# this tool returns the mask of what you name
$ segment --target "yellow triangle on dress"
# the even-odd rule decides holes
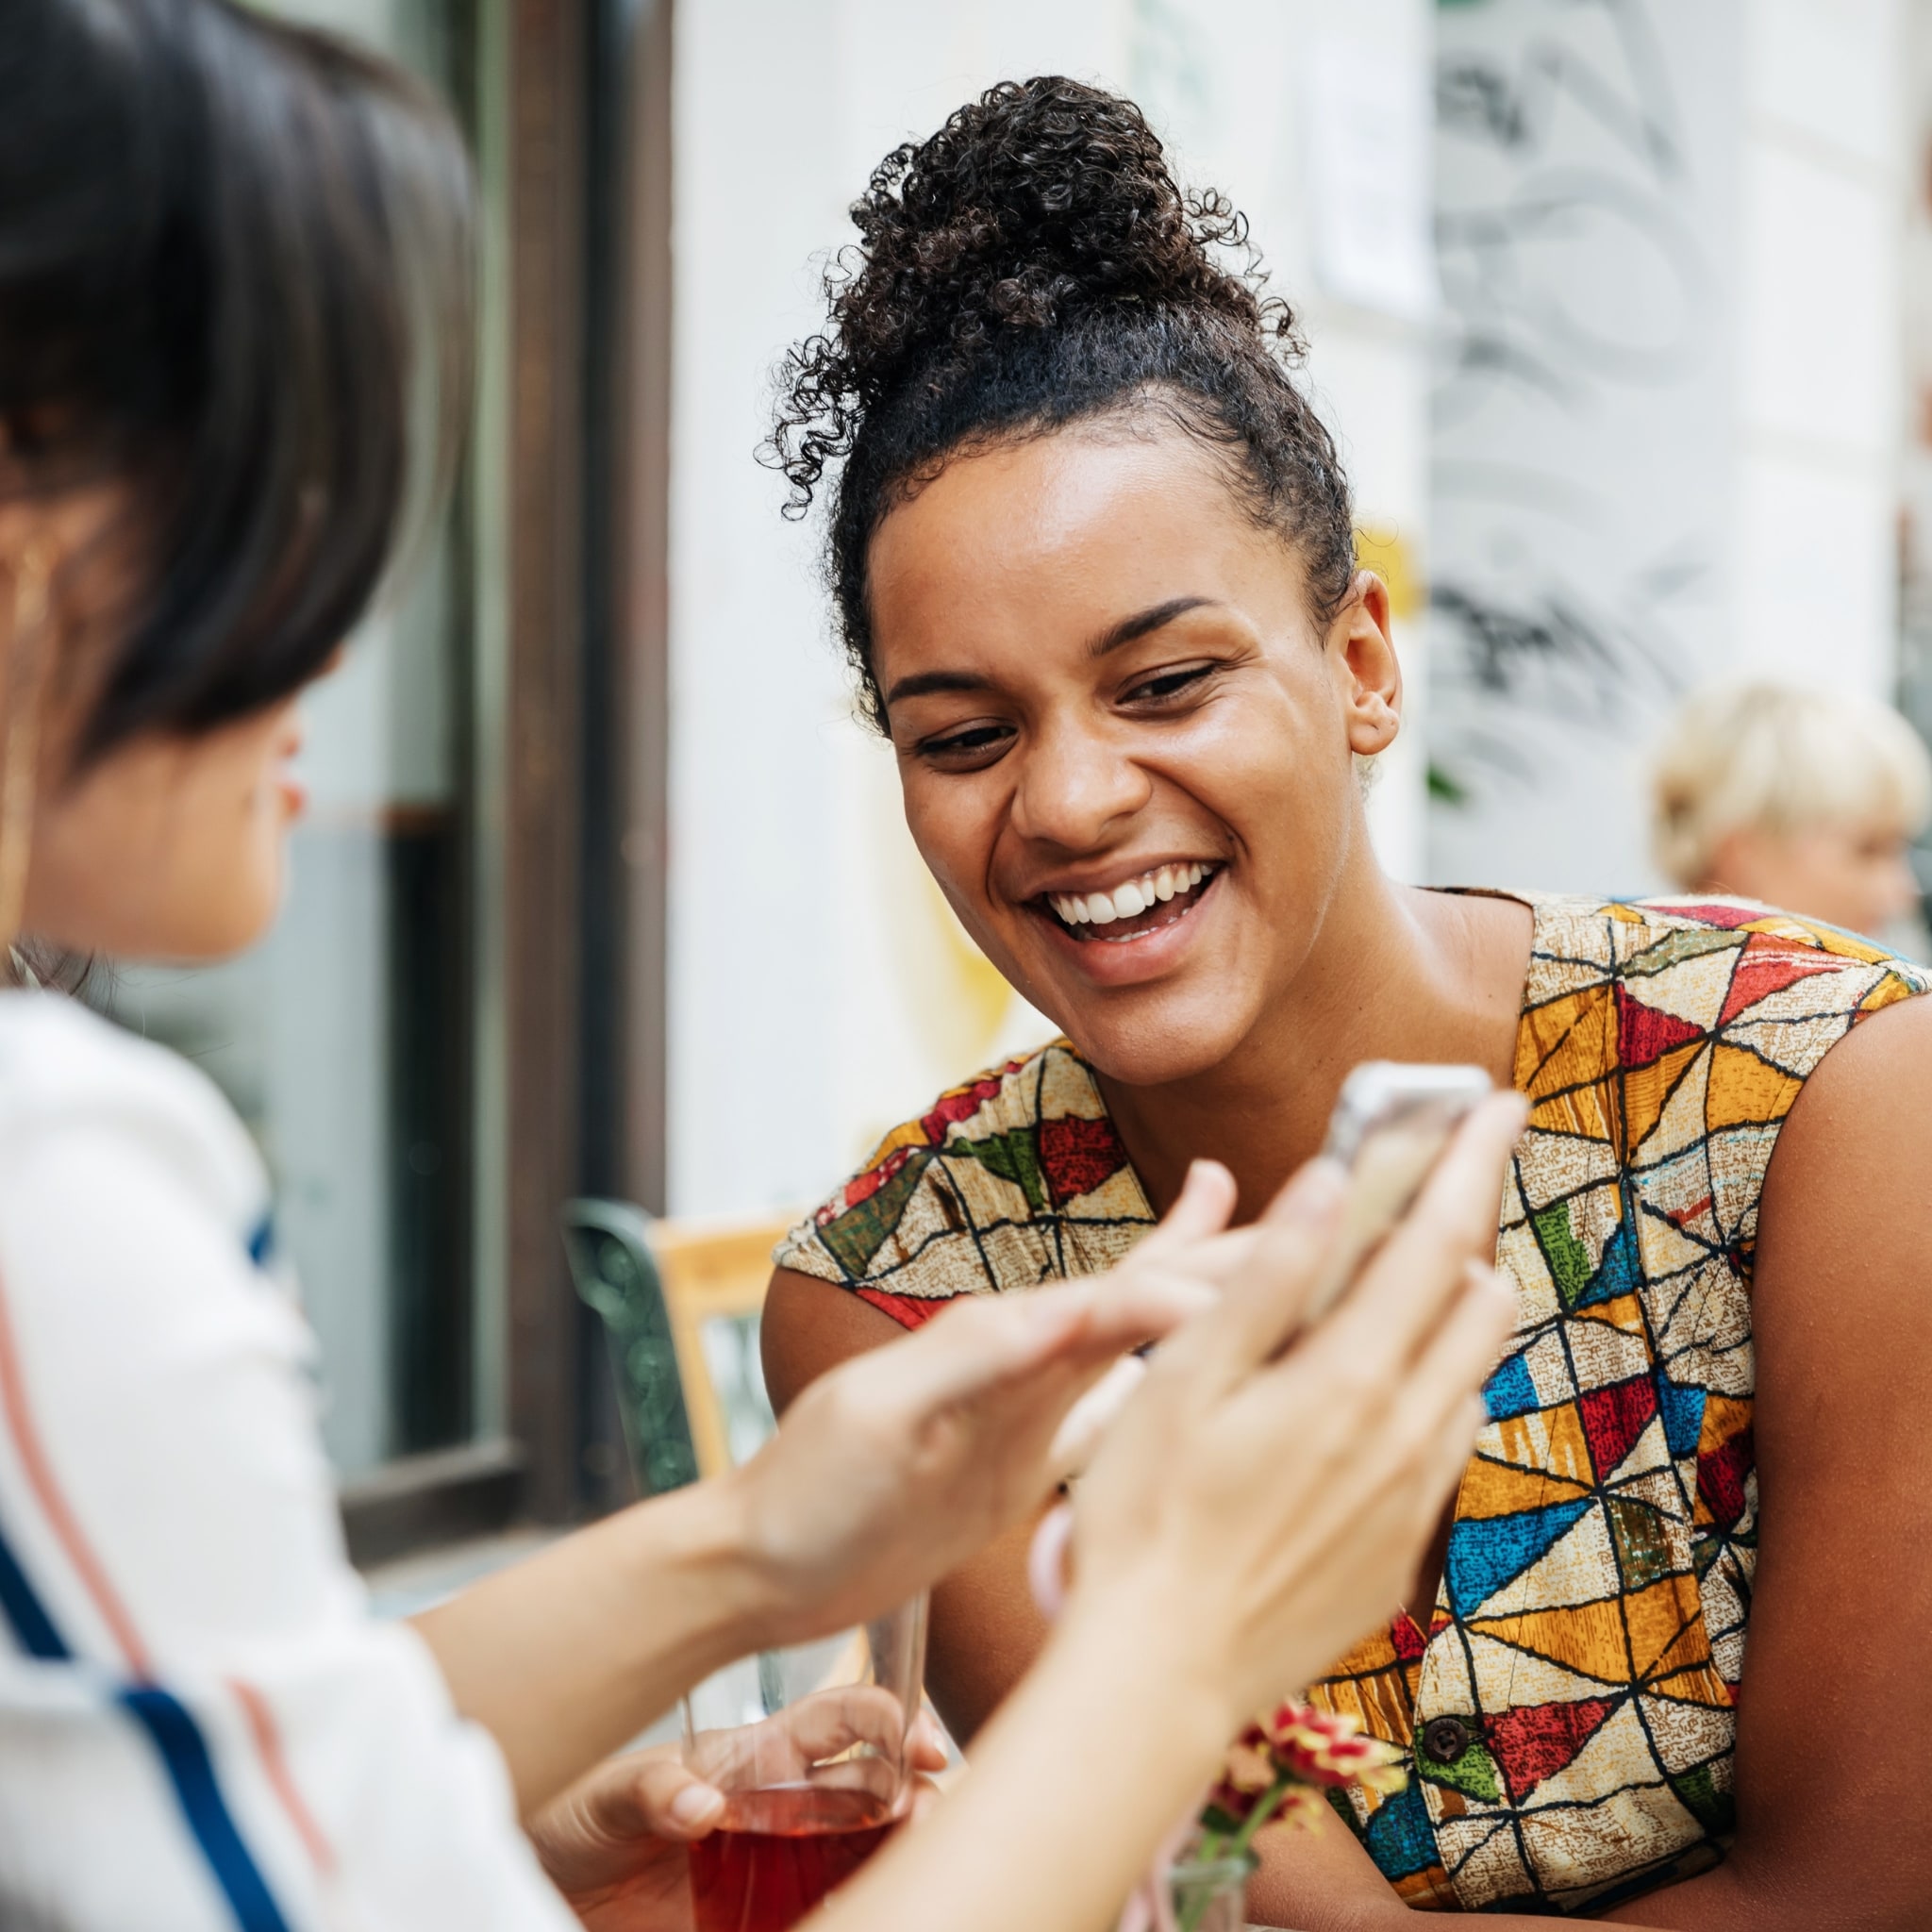
[[[1896,974],[1888,974],[1874,986],[1871,991],[1859,1004],[1860,1013],[1874,1012],[1915,996],[1914,990]]]
[[[1514,1084],[1534,1102],[1615,1063],[1615,1008],[1610,984],[1599,982],[1523,1012],[1516,1043]]]
[[[1595,1480],[1580,1416],[1574,1403],[1508,1419],[1495,1424],[1495,1452],[1501,1459],[1588,1489]]]
[[[1730,1708],[1734,1702],[1728,1687],[1712,1665],[1707,1664],[1658,1679],[1650,1687],[1655,1694],[1683,1702],[1708,1706],[1719,1708]]]
[[[1760,1125],[1781,1118],[1789,1111],[1803,1085],[1798,1078],[1766,1063],[1755,1054],[1720,1043],[1713,1048],[1707,1100],[1706,1129],[1710,1133],[1738,1124]]]
[[[1656,1062],[1627,1070],[1624,1075],[1624,1104],[1625,1111],[1626,1151],[1636,1155],[1669,1111],[1678,1130],[1664,1137],[1663,1149],[1672,1152],[1692,1143],[1702,1131],[1705,1095],[1704,1079],[1708,1068],[1693,1064],[1707,1053],[1708,1041],[1700,1040],[1668,1051]]]
[[[1543,1470],[1509,1466],[1478,1457],[1468,1465],[1457,1500],[1456,1509],[1458,1520],[1483,1520],[1534,1510],[1552,1503],[1571,1500],[1589,1491],[1589,1482],[1561,1479]]]
[[[1582,1675],[1612,1682],[1627,1679],[1624,1635],[1618,1602],[1613,1599],[1569,1607],[1469,1620],[1468,1629],[1559,1664]]]
[[[1618,1124],[1622,1117],[1618,1076],[1612,1076],[1553,1093],[1549,1097],[1532,1101],[1529,1125],[1546,1131],[1613,1143],[1620,1142]]]
[[[1580,1700],[1620,1688],[1626,1679],[1620,1656],[1607,1662],[1608,1675],[1600,1676],[1574,1670],[1548,1657],[1507,1644],[1472,1627],[1465,1636],[1480,1707],[1491,1709]]]
[[[1701,1613],[1700,1593],[1693,1576],[1674,1574],[1624,1598],[1623,1610],[1629,1634],[1630,1661],[1638,1677],[1646,1678],[1707,1665],[1710,1656],[1707,1635]]]
[[[1637,1294],[1632,1292],[1594,1306],[1577,1309],[1570,1319],[1581,1322],[1596,1322],[1624,1333],[1641,1336],[1646,1332],[1641,1301]]]

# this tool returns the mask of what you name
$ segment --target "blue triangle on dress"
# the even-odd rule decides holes
[[[1524,1354],[1519,1353],[1505,1359],[1491,1374],[1484,1386],[1483,1392],[1490,1420],[1500,1421],[1537,1410],[1544,1405],[1535,1387]]]
[[[1458,1521],[1453,1527],[1446,1563],[1452,1607],[1457,1616],[1467,1615],[1542,1557],[1595,1504],[1593,1497],[1569,1500],[1534,1510],[1486,1519]]]
[[[1574,1306],[1578,1309],[1608,1302],[1636,1289],[1641,1284],[1636,1244],[1630,1222],[1627,1218],[1620,1222],[1613,1235],[1605,1244],[1598,1266]]]
[[[1423,1871],[1441,1861],[1421,1785],[1413,1777],[1403,1790],[1385,1799],[1372,1815],[1363,1835],[1368,1851],[1386,1879],[1392,1881]]]
[[[1695,1450],[1699,1442],[1707,1392],[1705,1389],[1673,1382],[1659,1369],[1656,1378],[1659,1408],[1663,1421],[1668,1449],[1674,1457],[1688,1456]]]

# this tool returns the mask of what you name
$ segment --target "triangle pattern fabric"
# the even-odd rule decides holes
[[[1617,1029],[1621,1063],[1625,1069],[1646,1065],[1671,1050],[1702,1039],[1705,1029],[1691,1022],[1641,1003],[1619,983],[1616,990]]]
[[[1542,1650],[1504,1644],[1472,1625],[1464,1627],[1464,1641],[1469,1647],[1474,1673],[1485,1681],[1507,1681],[1511,1700],[1534,1704],[1611,1694],[1623,1688],[1616,1680],[1572,1669]],[[1600,1650],[1583,1652],[1591,1663],[1602,1666],[1605,1655]]]
[[[1468,1520],[1484,1520],[1532,1512],[1551,1503],[1575,1499],[1583,1486],[1544,1470],[1519,1467],[1480,1457],[1468,1466],[1457,1499],[1457,1514]]]
[[[1590,1498],[1564,1500],[1540,1508],[1487,1521],[1479,1526],[1461,1522],[1453,1526],[1445,1568],[1452,1607],[1458,1615],[1472,1612],[1541,1559],[1593,1508]]]
[[[1442,1581],[1427,1626],[1373,1632],[1306,1694],[1412,1755],[1417,1774],[1402,1798],[1337,1794],[1400,1900],[1419,1906],[1578,1917],[1707,1866],[1731,1815],[1735,1696],[1746,1647],[1757,1547],[1750,1288],[1760,1195],[1783,1121],[1824,1054],[1866,1015],[1932,989],[1928,974],[1862,941],[1748,903],[1532,898],[1532,938],[1511,1069],[1533,1111],[1502,1194],[1496,1257],[1518,1292],[1519,1333],[1485,1389],[1490,1417],[1458,1493]],[[778,1263],[855,1292],[909,1326],[960,1294],[1029,1291],[1044,1280],[1103,1273],[1128,1253],[1156,1220],[1092,1069],[1064,1040],[966,1080],[886,1136],[864,1167],[786,1239]]]
[[[1515,1650],[1553,1661],[1580,1679],[1592,1679],[1592,1690],[1627,1679],[1623,1623],[1618,1601],[1614,1597],[1556,1609],[1535,1609],[1511,1615],[1476,1617],[1468,1621],[1468,1630]]]
[[[1484,1727],[1491,1752],[1502,1770],[1511,1799],[1520,1805],[1540,1784],[1570,1765],[1616,1707],[1615,1700],[1589,1697],[1569,1701],[1514,1707],[1486,1719]]]
[[[1717,1024],[1725,1026],[1757,1003],[1809,976],[1838,970],[1835,960],[1804,948],[1790,947],[1754,934],[1737,961]]]
[[[1606,1387],[1585,1391],[1579,1398],[1578,1407],[1598,1480],[1607,1482],[1630,1453],[1657,1412],[1657,1397],[1654,1375],[1649,1374]]]
[[[1735,964],[1752,942],[1740,947],[1735,940],[1726,940],[1722,945],[1698,952],[1633,980],[1638,996],[1645,1007],[1676,1017],[1705,1033],[1717,1024],[1732,983]]]
[[[1655,1777],[1657,1766],[1645,1738],[1636,1697],[1626,1695],[1617,1700],[1607,1713],[1583,1736],[1568,1760],[1548,1772],[1533,1793],[1536,1806],[1571,1806],[1580,1801],[1586,1793],[1621,1783],[1628,1786],[1633,1765],[1645,1765]]]

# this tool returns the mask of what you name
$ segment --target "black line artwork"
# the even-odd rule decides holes
[[[1433,639],[1432,791],[1449,814],[1519,809],[1524,791],[1575,782],[1577,744],[1631,731],[1694,678],[1695,614],[1713,594],[1719,550],[1717,491],[1701,500],[1683,458],[1720,376],[1713,322],[1722,278],[1710,246],[1709,190],[1684,122],[1671,59],[1682,19],[1665,0],[1493,0],[1491,5],[1439,12],[1437,242],[1444,305],[1432,398]]]

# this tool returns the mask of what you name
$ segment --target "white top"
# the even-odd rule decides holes
[[[271,1252],[265,1175],[242,1127],[203,1074],[56,994],[0,992],[0,1924],[72,1932],[425,1932],[436,1927],[558,1932],[576,1925],[517,1827],[508,1778],[491,1740],[456,1716],[431,1654],[408,1627],[375,1621],[346,1555],[317,1423],[312,1339]]]

